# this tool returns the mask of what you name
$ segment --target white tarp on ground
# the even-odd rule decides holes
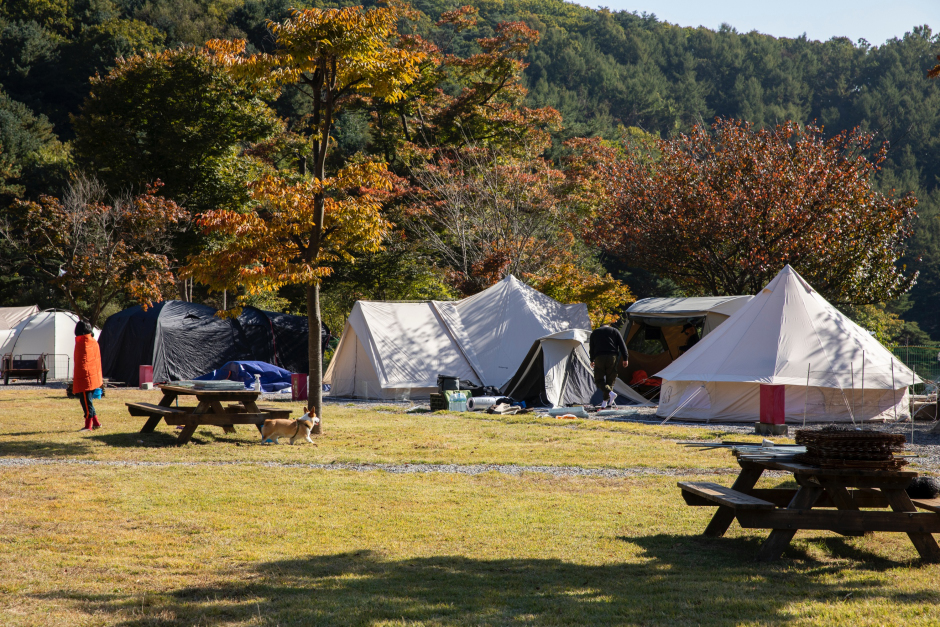
[[[16,358],[22,357],[26,359],[35,358],[42,354],[47,355],[46,362],[49,379],[71,379],[73,374],[73,365],[75,341],[75,326],[79,319],[75,313],[58,310],[47,310],[35,314],[23,320],[10,332],[0,331],[0,355],[12,354]],[[95,328],[94,335],[96,339],[100,334],[100,329]]]
[[[507,396],[541,406],[547,405],[553,407],[599,403],[603,400],[601,392],[596,389],[590,364],[588,345],[591,332],[583,329],[570,329],[539,338],[532,346],[514,376],[501,391]],[[635,405],[650,406],[654,405],[618,378],[615,382],[614,389],[617,394]]]
[[[451,375],[480,384],[499,388],[511,378],[534,341],[545,335],[572,328],[591,329],[585,304],[564,305],[528,286],[511,275],[483,292],[459,301],[408,303],[358,301],[346,323],[341,340],[324,378],[332,396],[379,398],[424,397],[437,390],[437,374]]]
[[[788,265],[763,290],[716,329],[657,375],[663,378],[658,416],[717,421],[756,421],[759,417],[759,384],[785,385],[785,414],[787,423],[802,422],[805,408],[806,421],[837,422],[860,421],[909,415],[907,386],[921,381],[873,337],[830,304]]]
[[[14,329],[19,322],[40,311],[38,306],[32,305],[33,306],[15,307],[0,307],[0,331],[10,330]]]

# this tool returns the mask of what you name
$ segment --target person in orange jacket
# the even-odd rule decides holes
[[[76,342],[74,354],[73,393],[79,398],[85,416],[85,425],[82,431],[101,428],[93,403],[93,392],[102,386],[103,378],[99,345],[93,337],[93,328],[88,322],[79,321],[75,328]]]

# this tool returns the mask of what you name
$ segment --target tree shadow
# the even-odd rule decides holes
[[[146,595],[77,596],[74,592],[58,595],[79,601],[82,610],[123,626],[249,623],[279,625],[368,625],[376,623],[454,625],[470,624],[525,625],[642,624],[673,625],[729,622],[784,626],[801,618],[791,607],[805,601],[878,603],[882,601],[922,606],[939,603],[937,592],[898,593],[884,584],[879,563],[872,572],[867,561],[852,565],[852,581],[840,582],[839,572],[848,567],[817,562],[760,564],[753,559],[761,540],[752,538],[704,540],[691,536],[659,535],[622,539],[640,551],[633,562],[594,565],[576,564],[557,559],[476,559],[460,556],[437,556],[388,561],[370,550],[261,563],[228,583],[193,587]]]
[[[18,457],[53,458],[88,455],[91,446],[81,440],[70,442],[56,442],[42,439],[14,440],[16,441],[4,440],[0,441],[0,457]],[[39,433],[12,434],[17,436],[28,435],[43,435]],[[11,434],[3,434],[7,436]]]
[[[177,441],[175,434],[157,431],[149,433],[132,432],[114,433],[97,433],[89,438],[111,447],[120,448],[138,448],[142,446],[151,447],[159,447],[176,445]]]

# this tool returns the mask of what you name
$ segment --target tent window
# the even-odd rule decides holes
[[[642,322],[632,322],[640,327],[632,336],[627,344],[629,350],[645,354],[653,355],[661,353],[668,349],[664,341],[663,333],[661,328],[646,325]]]

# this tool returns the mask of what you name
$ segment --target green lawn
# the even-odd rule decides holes
[[[691,469],[681,479],[695,479],[695,468],[733,467],[726,452],[688,452],[673,440],[714,435],[707,431],[579,421],[486,419],[464,415],[408,416],[348,409],[327,413],[319,446],[261,446],[245,426],[234,436],[222,436],[219,429],[196,431],[199,442],[180,448],[169,445],[171,430],[164,426],[138,446],[140,420],[121,415],[122,402],[145,394],[128,390],[101,403],[105,431],[81,435],[77,402],[58,399],[57,393],[0,390],[0,458],[34,457],[55,463],[27,466],[0,466],[0,624],[5,625],[607,625],[804,625],[933,625],[940,622],[940,566],[921,565],[907,537],[894,533],[851,539],[823,532],[802,532],[780,562],[769,565],[752,561],[764,534],[733,527],[725,539],[699,538],[712,509],[685,507],[672,477],[648,476],[626,479],[552,477],[540,473],[467,475],[358,472],[258,464],[218,465],[218,461],[301,462],[354,461],[537,464]],[[94,465],[68,461],[181,461],[192,465]]]

